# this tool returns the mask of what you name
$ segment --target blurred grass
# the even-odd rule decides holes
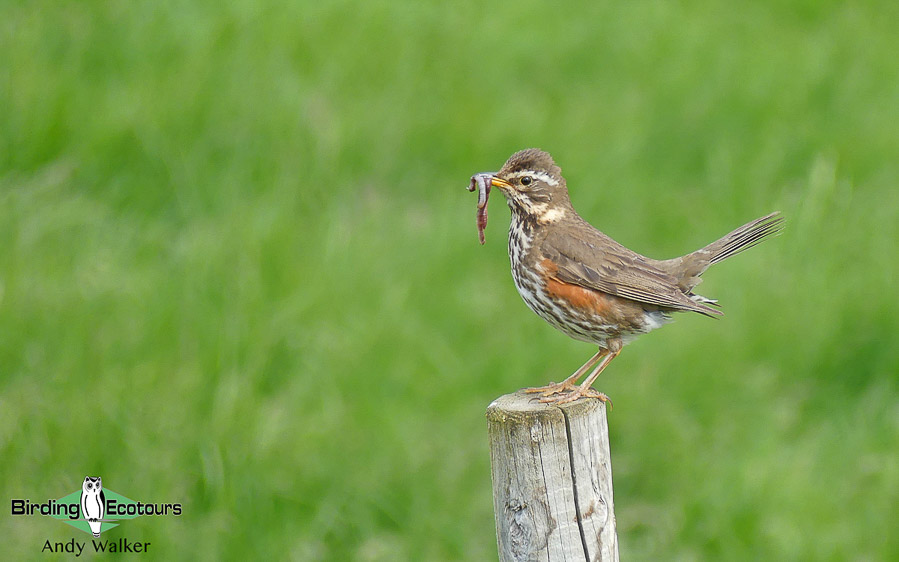
[[[137,520],[109,533],[153,543],[152,554],[165,559],[272,558],[386,560],[493,559],[496,553],[483,410],[494,396],[568,374],[592,351],[546,327],[522,305],[509,278],[504,231],[508,214],[495,199],[485,248],[476,244],[473,196],[463,189],[471,172],[497,168],[516,149],[540,145],[561,162],[580,213],[621,242],[657,258],[684,253],[767,211],[781,208],[790,220],[784,235],[708,273],[703,293],[721,300],[729,316],[718,322],[691,316],[630,346],[598,385],[616,400],[611,425],[620,547],[624,559],[883,560],[899,557],[899,388],[899,324],[895,298],[899,269],[899,138],[896,3],[790,2],[740,6],[714,2],[564,3],[552,9],[532,0],[501,8],[468,1],[446,6],[383,1],[362,3],[38,2],[0,4],[0,454],[3,498],[60,497],[91,473],[128,498],[184,503],[181,519]],[[69,540],[68,527],[41,520],[5,517],[4,550],[37,559],[44,539]]]

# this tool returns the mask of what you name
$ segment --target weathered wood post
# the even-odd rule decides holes
[[[500,561],[504,562],[582,560],[607,562],[618,561],[618,547],[613,502],[611,464],[605,404],[596,399],[583,399],[559,406],[541,403],[533,395],[519,392],[497,398],[487,409],[488,430],[490,442],[495,518]]]

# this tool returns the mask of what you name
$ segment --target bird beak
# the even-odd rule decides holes
[[[491,186],[496,187],[503,189],[508,189],[513,186],[508,182],[495,176],[491,177]]]

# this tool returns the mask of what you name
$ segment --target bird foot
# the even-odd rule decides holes
[[[567,392],[546,396],[540,399],[540,403],[550,403],[559,405],[575,401],[582,397],[599,399],[604,403],[608,403],[611,410],[613,406],[611,399],[603,393],[589,387],[585,388],[578,386]]]
[[[525,393],[540,393],[542,397],[551,397],[552,395],[573,392],[577,388],[575,384],[567,381],[564,381],[559,383],[550,383],[547,385],[540,387],[531,387],[523,389]]]

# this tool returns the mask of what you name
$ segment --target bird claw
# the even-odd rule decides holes
[[[613,406],[612,401],[607,395],[592,388],[586,388],[576,387],[567,392],[555,395],[551,394],[540,399],[540,403],[550,403],[556,405],[564,404],[578,400],[582,397],[598,399],[605,403],[609,404],[610,410]]]
[[[556,394],[569,393],[575,391],[576,387],[573,383],[563,381],[560,383],[550,383],[547,385],[540,387],[531,387],[523,389],[525,393],[540,393],[542,397],[549,397]]]

